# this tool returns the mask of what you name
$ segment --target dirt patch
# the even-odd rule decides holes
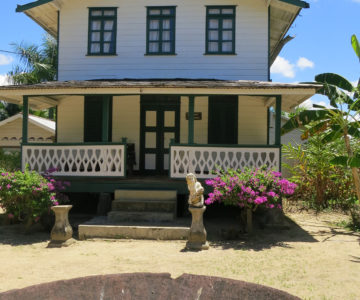
[[[45,233],[26,235],[20,234],[18,226],[0,226],[0,279],[0,291],[8,290],[51,281],[93,275],[138,272],[170,273],[175,278],[184,273],[217,276],[241,280],[261,284],[283,290],[305,299],[359,299],[360,287],[360,234],[347,231],[331,225],[347,217],[336,214],[290,213],[290,230],[275,230],[267,229],[258,231],[251,237],[241,236],[238,240],[228,241],[210,240],[211,249],[201,252],[184,252],[185,241],[103,240],[79,241],[68,248],[56,249],[47,248],[49,235]]]

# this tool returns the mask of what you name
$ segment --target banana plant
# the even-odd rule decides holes
[[[332,142],[338,139],[342,139],[345,144],[347,155],[339,156],[332,160],[331,163],[345,166],[351,168],[357,197],[360,203],[360,178],[358,169],[360,168],[360,153],[354,152],[352,142],[360,140],[360,101],[359,94],[360,84],[355,86],[345,78],[337,74],[331,73],[318,74],[315,78],[315,83],[320,84],[323,86],[317,93],[327,96],[330,101],[331,109],[314,103],[313,107],[316,109],[305,110],[294,116],[282,127],[282,135],[301,126],[306,126],[305,136],[312,135],[319,133],[324,133],[322,141],[326,143]],[[351,41],[356,54],[360,58],[360,49],[358,41],[354,34]]]

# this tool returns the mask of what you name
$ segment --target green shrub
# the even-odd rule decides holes
[[[0,206],[5,209],[9,219],[13,219],[21,222],[30,225],[34,222],[38,222],[43,215],[49,213],[51,206],[59,204],[56,195],[56,190],[55,186],[56,182],[54,179],[47,179],[36,172],[25,170],[25,172],[17,171],[13,172],[1,171],[0,182]]]
[[[356,194],[354,188],[351,169],[340,166],[332,165],[330,161],[338,155],[342,155],[345,151],[343,142],[340,140],[326,144],[322,141],[323,136],[321,133],[309,137],[304,145],[283,145],[283,149],[284,157],[295,162],[292,164],[283,164],[285,168],[289,169],[292,175],[291,180],[300,186],[290,200],[301,202],[307,207],[316,209],[333,208],[347,210],[351,208],[356,202]]]
[[[0,170],[5,170],[9,172],[16,171],[14,170],[19,170],[21,166],[21,154],[22,153],[18,152],[5,153],[3,149],[0,149]]]

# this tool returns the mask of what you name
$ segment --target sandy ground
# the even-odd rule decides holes
[[[45,233],[38,233],[31,235],[20,234],[17,226],[0,226],[0,292],[8,290],[51,281],[100,274],[140,272],[167,272],[176,277],[184,273],[188,273],[227,277],[262,284],[283,290],[305,299],[360,299],[360,235],[331,225],[344,217],[334,214],[325,214],[317,215],[306,213],[293,213],[288,215],[293,221],[290,230],[265,230],[257,231],[254,236],[235,241],[210,241],[211,250],[200,252],[184,252],[185,241],[103,240],[79,241],[67,248],[57,249],[47,247],[49,235]]]

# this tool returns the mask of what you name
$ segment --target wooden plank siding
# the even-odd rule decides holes
[[[77,80],[123,78],[213,78],[229,80],[268,80],[268,11],[264,1],[242,0],[229,0],[221,1],[221,5],[236,5],[236,55],[205,55],[205,43],[206,5],[219,5],[219,1],[211,0],[181,0],[177,1],[176,14],[176,56],[148,56],[144,55],[146,51],[146,8],[149,4],[147,0],[132,1],[128,0],[124,1],[109,0],[104,3],[98,0],[90,0],[86,1],[69,1],[63,2],[60,15],[59,80]],[[118,7],[117,16],[117,35],[116,44],[117,54],[113,56],[87,56],[88,34],[88,7],[100,7]],[[156,6],[166,6],[170,3],[164,0],[156,1]]]

